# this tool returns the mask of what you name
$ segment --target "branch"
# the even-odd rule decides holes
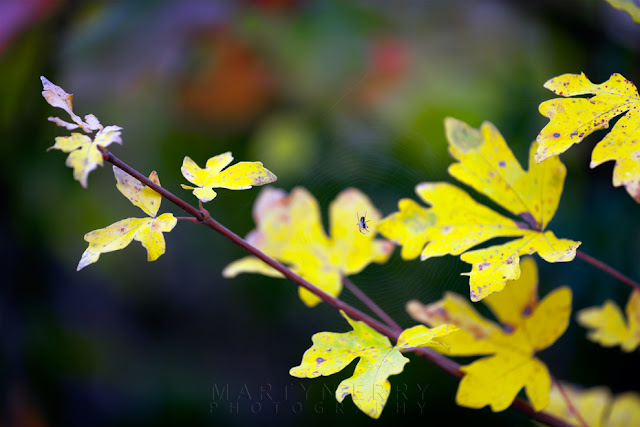
[[[634,288],[638,291],[640,291],[640,284],[620,272],[607,264],[579,250],[576,250],[577,257],[585,261],[602,270],[613,277]]]
[[[382,334],[396,339],[400,335],[387,326],[320,289],[282,264],[262,252],[200,210],[191,205],[155,183],[116,157],[105,148],[98,146],[105,161],[111,163],[154,190],[163,197],[172,202],[195,218],[199,222],[219,233],[246,251],[255,256],[281,273],[290,280],[315,294],[325,302],[335,308],[343,311],[350,317],[364,322]]]
[[[318,296],[323,301],[333,307],[344,312],[350,317],[356,320],[362,321],[377,331],[396,342],[401,332],[382,323],[317,287],[282,264],[262,252],[200,210],[191,205],[155,183],[116,157],[105,148],[98,145],[104,160],[118,167],[185,211],[194,217],[198,223],[202,223],[225,237],[252,255],[258,258],[281,273],[288,279]],[[460,378],[465,374],[460,369],[460,365],[431,349],[425,348],[413,349],[418,354],[446,372]],[[517,397],[511,406],[532,418],[551,426],[566,427],[572,426],[561,419],[542,411],[536,412],[529,403]]]
[[[362,302],[375,314],[397,333],[402,333],[403,329],[380,307],[367,295],[359,288],[347,277],[343,275],[342,282],[347,289],[353,294]]]

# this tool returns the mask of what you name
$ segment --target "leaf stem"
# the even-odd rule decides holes
[[[589,427],[588,425],[577,409],[573,404],[570,399],[563,386],[557,381],[553,375],[550,375],[553,384],[558,390],[561,394],[566,403],[569,410],[576,418],[582,427]]]
[[[98,146],[103,156],[104,160],[118,167],[185,211],[194,217],[195,222],[203,224],[222,235],[241,248],[260,259],[284,275],[287,279],[317,295],[323,301],[338,310],[345,312],[349,317],[363,322],[395,342],[398,338],[401,332],[375,319],[315,286],[274,259],[270,257],[201,211],[155,183],[139,172],[116,157],[104,147]],[[465,374],[460,370],[460,365],[429,348],[419,348],[414,351],[441,369],[459,378]],[[530,404],[520,398],[516,398],[511,406],[532,418],[551,426],[567,427],[572,425],[550,414],[542,412],[536,412]]]
[[[347,277],[343,275],[342,280],[345,287],[371,310],[375,314],[398,334],[402,333],[403,329],[379,306],[365,293],[358,287]]]
[[[640,284],[607,264],[579,250],[576,250],[576,256],[598,268],[615,278],[639,291],[640,291]]]

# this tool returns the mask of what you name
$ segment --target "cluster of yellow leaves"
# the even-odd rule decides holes
[[[140,242],[146,248],[148,255],[148,261],[154,261],[165,252],[165,241],[162,233],[171,231],[175,226],[177,222],[176,218],[169,212],[156,217],[161,201],[161,196],[149,187],[145,186],[138,180],[114,166],[113,168],[116,179],[118,190],[136,206],[140,207],[150,218],[130,218],[119,221],[105,228],[89,232],[84,237],[85,241],[89,242],[89,246],[83,254],[77,268],[79,270],[92,263],[97,261],[102,253],[110,252],[122,249],[129,245],[134,239]],[[149,179],[160,186],[158,177],[155,171],[150,174]]]
[[[607,300],[602,307],[593,307],[581,310],[578,314],[578,322],[584,326],[591,329],[588,335],[589,339],[602,345],[608,347],[620,345],[623,351],[628,352],[634,351],[640,344],[640,292],[634,291],[630,296],[626,308],[627,319],[626,323],[620,308],[613,301]]]
[[[471,264],[470,281],[471,301],[479,301],[494,292],[502,290],[508,280],[516,280],[520,275],[519,257],[524,254],[537,253],[548,262],[564,262],[573,260],[580,242],[558,238],[550,231],[544,231],[556,211],[563,188],[566,169],[556,156],[539,163],[532,162],[538,144],[533,144],[530,151],[530,166],[527,172],[523,170],[497,129],[490,123],[484,122],[479,131],[456,119],[447,118],[445,124],[450,153],[458,161],[447,169],[452,176],[490,198],[503,208],[520,217],[521,221],[508,218],[474,201],[464,190],[447,183],[422,183],[417,185],[416,192],[421,199],[433,207],[425,209],[410,199],[399,200],[399,211],[385,218],[378,226],[379,233],[403,246],[402,255],[403,259],[412,259],[421,254],[421,260],[446,254],[461,255],[461,260]],[[504,244],[468,251],[473,247],[497,237],[519,237]]]
[[[501,322],[502,326],[481,316],[464,297],[448,292],[443,299],[427,306],[415,301],[407,303],[407,310],[414,319],[433,327],[445,324],[453,324],[461,330],[441,339],[442,343],[449,346],[448,353],[455,356],[489,355],[461,368],[465,374],[460,383],[455,400],[459,405],[474,408],[490,405],[493,411],[501,411],[509,407],[521,388],[525,387],[527,395],[536,411],[543,409],[549,403],[550,376],[546,367],[534,354],[552,345],[566,331],[571,311],[571,290],[565,286],[557,288],[542,300],[538,301],[536,265],[532,258],[526,257],[521,262],[522,273],[520,279],[509,283],[503,291],[486,297],[483,301]]]
[[[599,387],[583,390],[569,384],[561,383],[561,387],[567,395],[571,403],[589,427],[611,427],[634,426],[640,425],[640,394],[633,392],[622,393],[614,397],[606,387]],[[558,387],[552,386],[550,393],[549,405],[545,408],[545,412],[556,416],[571,424],[580,425],[579,421],[568,406]]]
[[[217,194],[212,188],[223,188],[235,190],[251,189],[253,185],[259,186],[274,182],[277,179],[275,175],[264,167],[261,162],[240,162],[230,167],[223,171],[233,160],[231,152],[227,152],[208,159],[205,169],[200,168],[191,158],[185,156],[181,170],[183,175],[186,179],[197,187],[189,186],[182,184],[182,188],[193,190],[193,194],[202,202],[208,202],[215,198]]]
[[[73,168],[74,179],[80,182],[82,186],[86,188],[89,173],[99,165],[103,166],[103,158],[97,146],[106,147],[113,143],[122,143],[120,136],[122,128],[118,126],[111,126],[103,127],[97,118],[92,114],[86,115],[84,121],[73,112],[72,101],[73,95],[67,93],[61,88],[52,83],[44,77],[40,77],[44,88],[42,95],[50,105],[62,109],[68,113],[74,123],[67,122],[57,117],[51,117],[47,119],[69,130],[80,128],[86,133],[90,134],[97,131],[95,138],[83,134],[74,132],[68,137],[56,137],[56,143],[48,149],[57,149],[69,154],[66,161],[67,166]]]
[[[613,186],[625,185],[627,191],[636,201],[640,203],[640,97],[636,88],[632,83],[619,74],[614,74],[603,84],[594,84],[583,74],[565,74],[554,78],[546,82],[544,87],[564,97],[592,94],[591,98],[558,98],[546,101],[539,106],[540,113],[549,118],[550,122],[543,128],[537,138],[539,146],[534,159],[539,163],[551,156],[561,154],[574,144],[581,142],[584,137],[599,129],[608,128],[609,121],[624,113],[609,133],[593,149],[590,167],[594,168],[602,163],[612,160],[616,162],[613,174]]]
[[[363,412],[373,418],[379,417],[387,401],[390,391],[389,376],[401,373],[409,360],[400,353],[401,350],[423,347],[430,347],[446,353],[448,347],[442,344],[443,338],[459,329],[454,325],[441,325],[432,329],[419,325],[402,332],[396,345],[392,346],[388,338],[373,329],[363,322],[353,320],[341,311],[342,316],[352,325],[353,330],[345,333],[325,332],[314,334],[312,338],[313,346],[304,353],[301,364],[289,370],[291,375],[300,378],[312,378],[331,375],[340,371],[350,364],[356,358],[360,358],[353,375],[340,383],[335,395],[338,402],[342,402],[347,395],[351,394],[354,404]]]
[[[372,238],[376,233],[376,225],[381,216],[367,196],[358,190],[352,188],[342,191],[330,205],[329,212],[331,238],[326,235],[322,225],[320,210],[317,201],[305,188],[297,187],[288,195],[283,190],[268,188],[262,191],[254,204],[253,217],[258,227],[249,233],[246,240],[270,256],[290,266],[291,269],[324,291],[334,296],[338,296],[342,289],[342,277],[360,272],[371,262],[384,263],[390,255],[394,246],[386,240]],[[223,270],[223,277],[234,277],[238,274],[248,272],[264,274],[273,277],[282,277],[280,273],[254,257],[246,257],[232,263]],[[299,288],[300,299],[308,306],[314,306],[321,301],[319,297],[303,288]],[[356,212],[365,213],[370,220],[368,233],[360,233],[357,224]]]

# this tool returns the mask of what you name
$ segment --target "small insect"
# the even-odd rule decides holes
[[[366,220],[366,211],[364,216],[360,217],[358,213],[357,212],[356,216],[358,220],[357,224],[359,228],[359,231],[363,234],[365,234],[364,231],[369,231],[369,229],[367,223],[371,221],[372,220]]]

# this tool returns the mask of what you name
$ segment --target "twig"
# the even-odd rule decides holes
[[[174,217],[178,220],[189,221],[193,222],[197,224],[202,224],[202,222],[197,219],[193,217]]]
[[[555,378],[552,374],[551,379],[553,384],[558,390],[561,394],[567,405],[570,411],[576,418],[582,427],[589,427],[588,425],[575,406],[574,406],[564,388]]]
[[[602,270],[608,274],[639,291],[640,291],[640,284],[620,272],[607,264],[579,250],[576,250],[576,256]]]
[[[247,242],[209,216],[155,183],[139,172],[117,158],[104,147],[98,146],[105,160],[111,163],[154,190],[163,197],[172,202],[203,224],[221,234],[232,242],[251,254],[255,256],[284,275],[288,279],[318,296],[321,300],[333,307],[346,313],[351,318],[364,322],[371,327],[392,340],[397,342],[400,332],[376,320],[339,299],[334,297],[317,287]],[[428,348],[414,349],[420,356],[428,360],[441,369],[461,379],[464,374],[460,369],[460,365]],[[517,397],[511,406],[532,418],[551,426],[566,427],[571,425],[560,419],[550,414],[542,412],[536,412],[529,403]]]
[[[155,183],[139,172],[116,157],[105,148],[98,146],[105,160],[116,166],[140,181],[191,215],[198,221],[219,233],[246,251],[260,259],[281,273],[290,280],[315,294],[325,302],[335,308],[343,311],[350,317],[357,320],[363,321],[379,332],[396,340],[399,334],[387,326],[364,313],[325,292],[274,259],[265,254],[225,227],[206,214],[204,210],[200,210],[191,205]]]
[[[390,327],[398,333],[402,333],[403,329],[380,307],[367,295],[361,290],[347,277],[343,275],[342,280],[344,286],[362,302],[375,314]]]

